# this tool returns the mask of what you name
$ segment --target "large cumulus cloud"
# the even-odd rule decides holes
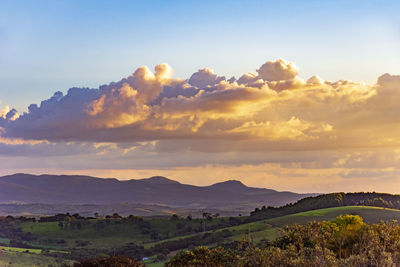
[[[400,99],[400,77],[388,74],[379,77],[376,85],[369,85],[359,82],[344,80],[333,82],[324,80],[316,76],[304,80],[298,76],[298,69],[295,64],[281,59],[264,63],[255,73],[245,74],[237,80],[231,79],[227,80],[210,69],[200,69],[188,79],[173,78],[173,69],[167,64],[156,65],[154,72],[145,67],[138,68],[132,75],[117,82],[101,86],[97,89],[81,88],[71,88],[65,95],[60,91],[38,105],[32,104],[27,113],[17,115],[16,111],[9,108],[0,111],[0,132],[3,139],[33,140],[51,142],[96,142],[125,143],[129,142],[154,141],[161,143],[173,140],[176,149],[181,146],[184,150],[189,139],[195,145],[190,149],[197,149],[204,152],[255,151],[270,151],[338,149],[395,146],[400,145],[397,137],[400,132],[400,126],[397,121],[400,111],[397,104]]]
[[[249,185],[270,187],[285,190],[324,192],[338,190],[369,190],[398,192],[400,167],[400,107],[400,76],[385,74],[377,78],[376,84],[367,84],[348,80],[328,81],[316,75],[309,77],[300,77],[296,64],[280,59],[266,62],[258,68],[239,77],[227,79],[208,68],[201,69],[184,79],[174,78],[172,68],[166,64],[158,64],[153,71],[146,67],[141,67],[128,77],[95,89],[85,88],[71,88],[66,93],[58,92],[38,105],[32,103],[26,113],[20,114],[10,106],[0,105],[0,174],[25,171],[30,172],[74,173],[125,178],[144,177],[154,175],[166,175],[184,182],[204,185],[230,178],[241,179]]]

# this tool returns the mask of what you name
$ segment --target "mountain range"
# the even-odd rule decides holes
[[[0,203],[13,203],[30,204],[34,203],[51,204],[104,204],[127,203],[156,204],[175,206],[190,206],[203,205],[208,206],[241,203],[248,203],[258,205],[280,206],[315,194],[299,194],[291,192],[281,192],[270,189],[249,187],[239,181],[231,180],[207,186],[197,186],[185,184],[160,176],[144,179],[118,180],[114,178],[100,178],[77,175],[35,175],[19,173],[0,177]]]

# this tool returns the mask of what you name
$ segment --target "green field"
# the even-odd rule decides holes
[[[10,241],[10,239],[6,238],[0,238],[0,243],[2,244],[9,245]]]
[[[297,223],[302,224],[314,220],[320,221],[323,220],[329,221],[335,219],[337,216],[345,214],[358,215],[362,217],[366,223],[376,223],[382,220],[384,221],[391,220],[396,220],[400,221],[400,210],[391,209],[375,207],[363,206],[346,206],[344,207],[338,207],[315,210],[304,212],[294,214],[275,218],[266,220],[269,223],[275,226],[282,227],[286,225]]]
[[[22,252],[34,254],[40,254],[42,253],[42,249],[30,249],[24,248],[8,247],[0,246],[0,250],[10,252]]]
[[[94,248],[99,250],[106,249],[111,249],[124,244],[132,242],[148,247],[157,242],[151,236],[152,232],[156,232],[160,239],[175,239],[188,233],[182,233],[182,229],[177,225],[181,224],[185,228],[190,227],[194,229],[200,229],[203,221],[199,219],[189,220],[184,219],[178,220],[172,220],[168,218],[160,219],[154,218],[150,219],[144,219],[148,226],[146,227],[151,231],[144,231],[139,224],[133,223],[126,221],[111,220],[100,229],[95,229],[94,224],[98,221],[94,220],[87,221],[80,230],[67,228],[61,229],[57,222],[38,222],[34,223],[30,222],[19,224],[24,232],[29,232],[38,238],[37,244],[41,246],[45,245],[49,248],[59,249],[66,248],[75,248],[77,240],[87,242],[86,248]],[[227,218],[215,218],[206,225],[214,227]],[[58,245],[56,240],[63,240],[66,242]],[[54,244],[49,242],[49,240],[55,240]]]
[[[18,249],[10,250],[2,250],[0,247],[0,266],[25,267],[34,267],[32,266],[38,267],[47,266],[45,267],[52,266],[57,267],[66,264],[72,265],[73,261],[65,260],[60,258],[56,258],[44,255],[37,252],[21,252],[27,249],[20,249],[21,251],[16,250]]]

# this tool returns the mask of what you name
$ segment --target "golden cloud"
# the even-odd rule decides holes
[[[160,64],[155,67],[154,73],[144,66],[139,68],[129,77],[118,82],[102,86],[98,89],[71,88],[65,96],[59,92],[49,99],[42,102],[40,106],[32,105],[27,113],[17,117],[15,111],[11,117],[9,109],[0,112],[0,126],[4,129],[2,137],[56,141],[86,141],[119,143],[124,142],[169,140],[196,140],[203,143],[205,150],[211,144],[210,140],[241,141],[240,145],[233,143],[224,147],[240,150],[292,150],[399,146],[400,141],[397,137],[400,133],[399,114],[398,103],[400,99],[400,77],[386,74],[379,78],[377,84],[373,85],[345,80],[330,82],[314,76],[305,81],[298,76],[298,68],[292,63],[281,59],[264,63],[255,73],[244,74],[238,81],[217,76],[213,70],[205,68],[195,73],[187,80],[172,78],[173,70],[168,64]]]

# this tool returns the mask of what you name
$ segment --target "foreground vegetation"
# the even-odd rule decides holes
[[[352,215],[339,216],[334,220],[329,222],[325,221],[320,222],[312,221],[303,226],[297,224],[285,227],[278,238],[273,242],[262,247],[256,247],[250,241],[240,243],[234,248],[227,248],[221,247],[211,248],[200,246],[191,251],[182,251],[165,264],[170,267],[189,266],[396,266],[400,265],[400,227],[396,221],[369,225],[364,223],[361,217]]]

